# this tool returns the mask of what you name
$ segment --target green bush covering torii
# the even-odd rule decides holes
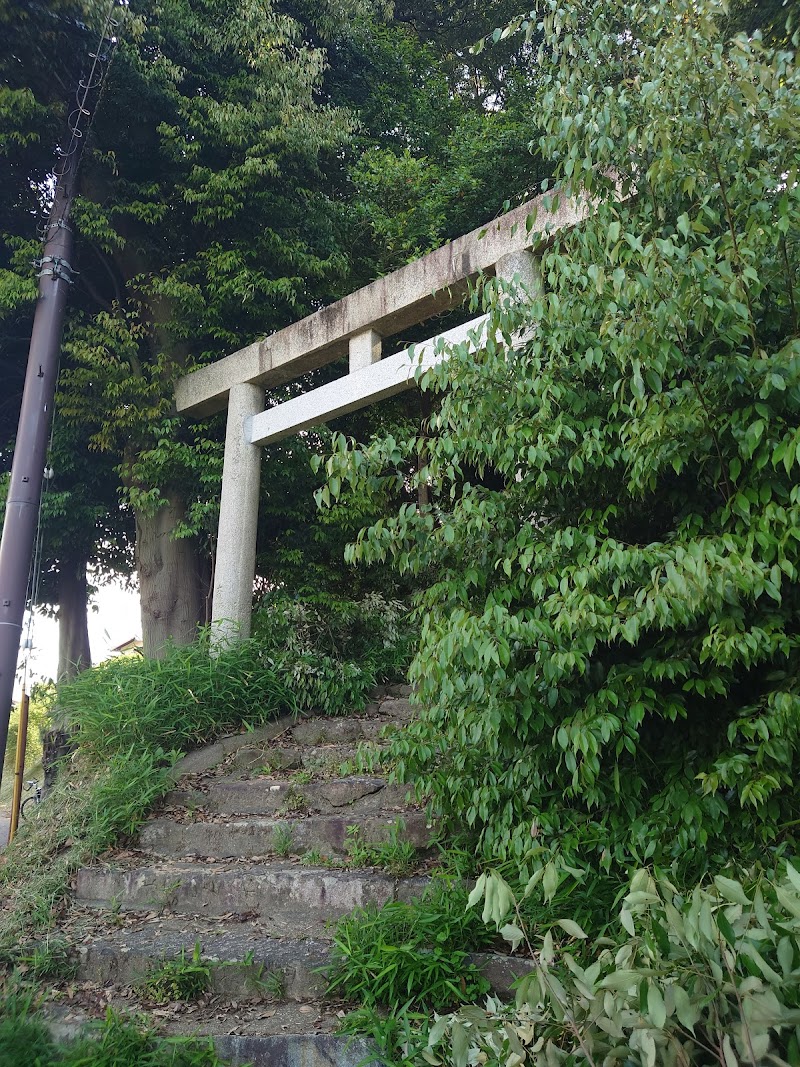
[[[413,671],[426,712],[393,750],[401,774],[432,790],[439,806],[480,834],[485,853],[542,872],[548,897],[559,883],[558,864],[578,868],[675,861],[687,875],[734,855],[741,859],[781,844],[800,818],[795,788],[800,707],[798,636],[800,544],[800,353],[797,279],[800,230],[800,97],[793,52],[769,49],[758,36],[727,41],[725,5],[677,1],[656,7],[603,2],[545,6],[522,27],[540,33],[542,149],[558,168],[557,195],[589,194],[597,207],[585,224],[554,240],[542,262],[543,292],[516,303],[492,286],[483,297],[505,342],[488,345],[482,359],[457,349],[422,381],[440,399],[425,440],[379,440],[364,448],[340,438],[326,467],[333,496],[379,492],[406,479],[411,459],[423,447],[428,461],[416,479],[436,488],[430,507],[410,506],[364,531],[349,551],[353,560],[391,559],[402,572],[436,575],[420,599],[424,637]]]

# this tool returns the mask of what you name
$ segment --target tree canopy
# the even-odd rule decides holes
[[[163,0],[156,5],[132,3],[120,8],[117,49],[89,132],[75,211],[77,281],[70,316],[59,400],[60,412],[87,435],[91,453],[122,493],[123,523],[133,513],[147,650],[155,651],[167,636],[188,641],[205,610],[213,554],[222,447],[222,420],[197,427],[174,417],[172,394],[175,377],[272,331],[498,212],[506,199],[525,195],[542,171],[531,164],[525,128],[531,104],[490,57],[470,56],[469,46],[499,11],[450,23],[450,12],[407,8],[395,14],[369,1],[320,5],[257,5],[219,0],[200,5]],[[43,8],[31,4],[20,20],[11,6],[0,7],[0,23],[8,32],[0,106],[8,196],[0,220],[0,331],[12,397],[19,389],[35,288],[30,262],[36,254],[35,218],[46,202],[56,149],[64,139],[66,119],[107,6],[91,0]],[[319,551],[329,535],[331,551],[341,552],[342,537],[331,524],[315,522],[307,473],[307,444],[295,444],[265,468],[265,506],[303,516],[302,523],[279,521],[266,536],[260,557],[272,580],[289,581],[290,570],[272,567],[274,534],[287,533],[282,559]],[[9,402],[3,442],[12,438],[15,406]],[[483,86],[500,77],[504,86],[502,98]],[[362,418],[349,429],[369,437],[370,423]]]

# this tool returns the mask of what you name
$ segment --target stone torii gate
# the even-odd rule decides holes
[[[470,285],[480,275],[520,280],[528,289],[538,284],[538,259],[552,235],[578,224],[586,213],[572,202],[543,195],[297,322],[177,381],[176,392],[177,411],[199,417],[228,409],[211,625],[217,642],[249,636],[255,563],[261,456],[263,446],[415,386],[415,369],[433,365],[440,357],[442,343],[468,342],[479,347],[485,315],[383,359],[382,340],[461,304]],[[349,355],[349,371],[332,382],[266,410],[265,391]]]

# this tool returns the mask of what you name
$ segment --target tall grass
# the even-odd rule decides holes
[[[223,1067],[223,1062],[216,1056],[211,1039],[161,1038],[137,1023],[124,1019],[109,1009],[104,1020],[94,1025],[94,1034],[63,1042],[53,1040],[38,1010],[39,1006],[35,989],[12,979],[0,985],[0,1067],[110,1067]]]
[[[163,659],[118,658],[85,672],[59,690],[58,708],[77,729],[81,750],[101,756],[140,747],[185,750],[242,727],[259,725],[283,713],[312,709],[324,714],[341,714],[362,708],[376,683],[403,678],[411,657],[413,634],[404,605],[374,596],[357,603],[322,596],[313,602],[275,596],[263,602],[254,616],[253,637],[210,653],[208,631],[189,647],[169,647]]]
[[[114,659],[85,672],[59,690],[59,709],[78,730],[78,743],[85,752],[101,755],[137,748],[184,751],[231,730],[264,722],[297,706],[290,689],[254,639],[222,649],[215,658],[210,657],[207,634],[190,647],[170,647],[161,661],[130,657]]]

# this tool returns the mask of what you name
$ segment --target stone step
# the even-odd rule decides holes
[[[239,752],[248,751],[242,761],[257,760],[268,752],[271,744],[312,745],[348,744],[364,740],[376,740],[412,717],[415,710],[407,697],[388,697],[369,705],[358,715],[332,717],[321,715],[296,717],[285,715],[255,729],[221,738],[212,744],[188,753],[173,767],[175,779],[213,769],[225,761],[236,764],[240,758]]]
[[[176,920],[165,920],[111,931],[78,946],[80,980],[120,986],[137,986],[166,960],[179,959],[182,949],[190,960],[196,943],[201,945],[201,959],[211,965],[210,992],[235,1001],[273,999],[301,1002],[317,1000],[324,995],[326,984],[324,972],[330,961],[330,943],[320,939],[283,939],[266,936],[259,925],[246,923],[232,924],[196,919],[190,925]],[[473,953],[468,957],[484,974],[499,995],[508,995],[515,980],[531,970],[532,961],[491,953]]]
[[[167,796],[165,802],[170,807],[182,807],[219,814],[273,814],[340,813],[348,818],[385,812],[393,808],[402,809],[406,806],[408,786],[388,785],[384,779],[368,776],[349,776],[349,777],[302,783],[265,777],[244,780],[226,777],[211,781],[203,791],[174,791]]]
[[[255,859],[275,855],[302,855],[311,850],[318,850],[324,854],[346,855],[348,850],[348,830],[357,827],[360,842],[369,845],[389,842],[396,833],[398,841],[407,841],[420,851],[431,847],[434,832],[424,812],[404,812],[389,811],[350,819],[343,815],[313,815],[303,818],[259,818],[180,822],[169,819],[155,819],[145,824],[139,834],[139,848],[146,853],[163,857],[202,857]]]
[[[213,1040],[217,1055],[235,1067],[246,1064],[250,1067],[361,1067],[366,1063],[381,1063],[375,1049],[365,1039],[327,1034],[299,1034],[295,1035],[253,1036],[241,1035],[214,1035]]]
[[[176,780],[183,775],[209,771],[224,762],[235,767],[264,763],[273,744],[313,746],[336,744],[352,745],[361,741],[376,741],[409,720],[416,711],[406,697],[388,697],[377,703],[370,704],[361,714],[344,717],[333,717],[314,715],[298,717],[284,716],[254,730],[228,736],[184,756],[176,765],[174,772]]]
[[[200,1008],[194,1005],[171,1005],[167,1016],[150,1017],[146,1006],[130,998],[112,998],[110,1005],[116,1011],[131,1017],[166,1037],[187,1036],[212,1039],[218,1056],[235,1067],[248,1064],[252,1067],[357,1067],[374,1057],[374,1048],[364,1039],[333,1034],[339,1021],[334,1005],[316,1002],[261,1005],[216,1005]],[[99,995],[97,1010],[91,1014],[66,1004],[52,1002],[44,1005],[43,1012],[52,1036],[60,1042],[91,1035],[92,1020],[104,1016],[109,1001]]]
[[[328,937],[328,924],[356,908],[371,905],[381,906],[390,901],[408,901],[421,895],[428,881],[425,877],[395,878],[377,871],[338,870],[280,862],[268,864],[207,865],[198,863],[167,863],[132,869],[101,867],[84,868],[78,872],[73,898],[80,905],[114,913],[158,910],[171,914],[201,915],[205,918],[241,913],[258,920],[268,934],[278,936]]]
[[[165,961],[179,959],[182,949],[190,960],[196,943],[201,945],[202,960],[211,965],[210,993],[238,1001],[275,996],[275,987],[280,986],[279,1000],[302,1001],[318,998],[324,994],[326,982],[320,971],[329,961],[329,945],[327,941],[311,939],[282,939],[265,935],[259,927],[246,923],[232,925],[198,919],[191,923],[167,920],[114,930],[78,946],[78,976],[81,981],[136,988]],[[269,982],[273,992],[264,994]]]
[[[363,741],[314,745],[282,744],[274,743],[266,746],[241,748],[226,761],[226,769],[229,773],[241,775],[260,773],[271,774],[289,774],[294,771],[303,770],[310,772],[317,778],[331,778],[343,773],[351,773],[357,768],[358,750]],[[369,748],[377,753],[384,747],[383,742],[370,742]]]
[[[333,718],[315,717],[300,721],[288,731],[288,737],[295,745],[314,746],[326,744],[353,743],[361,741],[377,741],[387,736],[400,725],[400,720],[392,717],[371,716],[367,717]]]

